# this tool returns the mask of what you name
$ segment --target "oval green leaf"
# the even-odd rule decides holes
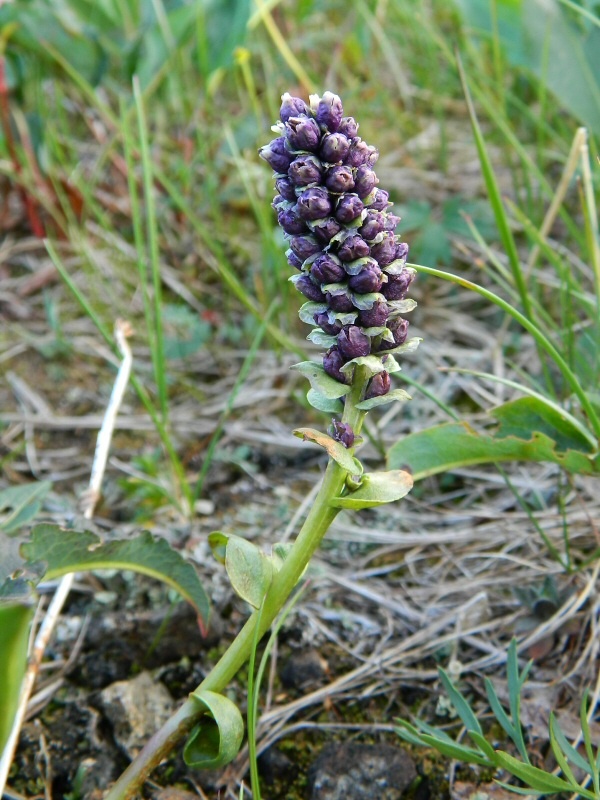
[[[225,696],[209,691],[196,690],[191,695],[204,710],[205,714],[201,721],[193,730],[184,748],[183,755],[186,765],[199,769],[217,769],[231,762],[239,752],[242,743],[244,727],[241,713],[235,704]]]
[[[317,410],[329,414],[340,414],[343,410],[343,406],[340,400],[328,398],[319,392],[311,388],[307,391],[307,399],[311,406]]]
[[[411,396],[403,389],[395,389],[382,396],[374,397],[356,404],[356,407],[360,410],[367,411],[375,407],[383,405],[395,401],[405,402],[411,400]]]
[[[255,545],[242,537],[230,536],[227,540],[225,566],[234,591],[243,599],[255,608],[259,608],[270,586],[273,575],[273,564],[269,557]]]
[[[359,488],[343,496],[334,498],[331,502],[333,507],[357,510],[381,505],[401,499],[410,491],[413,485],[412,476],[407,472],[400,470],[392,470],[394,471],[370,473],[365,474]]]
[[[306,361],[292,366],[291,369],[297,370],[309,380],[312,388],[317,392],[327,398],[334,399],[344,396],[350,391],[350,386],[339,382],[325,373],[323,367],[319,364],[310,361]]]

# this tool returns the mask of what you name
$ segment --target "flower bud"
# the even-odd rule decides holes
[[[338,130],[342,118],[343,112],[342,102],[339,96],[327,90],[320,99],[316,113],[316,121],[323,127],[327,128],[330,132],[334,132]]]
[[[333,439],[343,444],[346,448],[350,448],[354,445],[355,435],[350,425],[333,419],[332,424],[329,429],[329,432]]]
[[[394,261],[396,252],[396,244],[394,234],[388,231],[384,232],[382,241],[376,244],[371,247],[371,256],[376,259],[380,266],[386,266]]]
[[[326,334],[333,335],[337,335],[341,331],[342,327],[341,323],[336,320],[333,324],[329,320],[329,316],[327,312],[319,312],[314,315],[314,320],[317,326],[321,328]]]
[[[312,231],[316,238],[326,246],[331,240],[342,228],[339,222],[333,217],[329,217],[315,221],[311,225]]]
[[[329,292],[325,293],[326,302],[331,310],[338,313],[348,313],[356,310],[350,298],[344,294],[334,295]]]
[[[299,217],[297,206],[292,208],[284,209],[278,213],[278,222],[279,224],[287,234],[293,235],[300,234],[307,232],[307,227],[305,222],[300,215]]]
[[[313,255],[321,251],[321,247],[314,237],[307,235],[300,235],[292,238],[289,243],[292,250],[303,261]]]
[[[292,96],[287,92],[282,95],[282,103],[280,109],[280,118],[284,123],[288,121],[290,117],[295,116],[310,115],[310,110],[304,101],[300,98]]]
[[[390,308],[385,301],[377,300],[370,309],[360,311],[358,317],[358,322],[361,326],[366,328],[375,327],[380,327],[385,326],[390,312]]]
[[[364,207],[363,203],[357,195],[352,194],[348,194],[341,197],[336,207],[335,214],[336,219],[344,224],[352,221],[360,215]]]
[[[365,400],[385,395],[389,392],[391,385],[390,375],[385,371],[383,371],[374,375],[369,384],[365,396]]]
[[[323,254],[312,263],[310,271],[311,276],[316,283],[323,284],[336,283],[342,280],[345,276],[345,271],[343,267],[335,262],[329,255]]]
[[[395,256],[395,259],[403,259],[405,260],[408,255],[409,250],[409,246],[406,242],[402,242],[397,244]]]
[[[339,370],[345,363],[344,358],[335,345],[326,352],[323,358],[323,366],[326,373],[337,381],[347,385],[350,381],[346,375]]]
[[[350,325],[344,327],[337,337],[337,345],[338,349],[346,361],[359,357],[369,355],[371,348],[371,342],[369,337],[362,331],[360,327],[354,325]]]
[[[321,163],[315,156],[301,155],[296,158],[290,165],[288,172],[289,179],[298,187],[320,182],[323,170]]]
[[[389,231],[394,231],[400,222],[401,218],[389,212],[379,212],[384,214],[385,223],[384,228]]]
[[[276,179],[275,183],[276,189],[281,196],[287,201],[295,203],[297,198],[296,197],[295,189],[294,185],[287,176],[281,176]]]
[[[259,149],[259,156],[269,164],[273,170],[279,173],[285,173],[294,157],[285,146],[285,137],[280,137],[273,140],[267,145]]]
[[[338,128],[338,132],[343,134],[350,139],[355,138],[357,135],[359,125],[354,118],[349,116],[350,117],[343,117]]]
[[[372,209],[383,211],[388,207],[389,203],[388,199],[390,194],[386,191],[377,189],[375,195],[375,199],[370,203],[369,208]]]
[[[390,342],[385,340],[381,341],[377,349],[381,351],[389,350],[402,344],[406,341],[409,324],[408,321],[400,317],[396,317],[387,322],[387,328],[393,335],[394,341]]]
[[[329,195],[326,189],[321,187],[313,187],[306,190],[299,195],[297,202],[298,213],[306,220],[313,220],[320,219],[329,215],[332,209]]]
[[[358,230],[361,236],[368,241],[375,239],[375,237],[385,229],[385,215],[381,212],[368,208],[367,214],[363,223]]]
[[[368,165],[362,165],[357,169],[354,183],[355,189],[354,189],[360,198],[365,198],[373,189],[378,182],[378,179],[374,171]]]
[[[356,275],[349,278],[348,285],[351,290],[360,294],[365,294],[379,291],[382,285],[383,277],[382,271],[376,265],[368,264]]]
[[[339,132],[338,133],[326,134],[323,138],[319,152],[321,158],[325,161],[331,163],[339,163],[343,161],[347,154],[350,147],[350,142],[348,138]]]
[[[350,147],[345,162],[349,166],[354,167],[358,167],[364,164],[371,166],[375,163],[379,155],[376,148],[367,144],[360,137],[356,137],[351,140]]]
[[[296,289],[302,293],[305,297],[314,302],[324,302],[325,298],[319,287],[313,283],[313,281],[306,275],[301,275],[294,283]]]
[[[346,166],[336,166],[329,170],[326,176],[325,183],[328,189],[335,193],[342,193],[351,191],[354,186],[354,180],[352,170]]]
[[[407,293],[409,287],[414,277],[413,273],[403,269],[403,271],[396,275],[388,274],[388,281],[382,288],[382,292],[388,301],[403,300]]]
[[[310,117],[304,116],[290,117],[286,123],[286,135],[291,148],[295,150],[306,150],[313,151],[317,149],[320,141],[321,132],[316,121]]]
[[[370,250],[368,243],[358,235],[352,235],[345,239],[338,251],[337,256],[343,261],[352,261],[361,258],[368,257]]]
[[[302,270],[303,260],[298,257],[294,252],[288,250],[287,257],[288,264],[289,264],[299,270]]]

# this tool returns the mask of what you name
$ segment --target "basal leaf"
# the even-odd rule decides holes
[[[291,369],[297,370],[309,380],[312,388],[320,394],[329,399],[334,399],[339,398],[347,394],[350,390],[350,386],[340,383],[326,373],[321,365],[310,361],[306,361],[292,366]]]
[[[184,748],[183,755],[187,765],[197,769],[217,769],[231,762],[237,755],[242,743],[244,728],[242,716],[236,705],[224,695],[204,690],[197,690],[191,695],[206,712],[201,721],[193,730]]]
[[[443,424],[407,436],[392,446],[388,453],[388,465],[393,468],[404,468],[410,470],[415,480],[446,471],[474,464],[516,460],[540,462],[548,461],[559,464],[566,470],[573,473],[590,474],[598,470],[598,462],[594,460],[594,455],[584,453],[579,450],[557,451],[555,442],[543,433],[533,432],[530,439],[526,440],[513,436],[498,438],[477,432],[465,422]]]
[[[360,475],[363,469],[361,464],[353,455],[342,443],[335,440],[330,436],[317,430],[309,428],[301,428],[293,431],[294,435],[305,440],[311,441],[326,450],[330,457],[351,475]]]
[[[404,471],[396,470],[387,472],[365,473],[359,488],[344,495],[333,499],[331,503],[334,507],[358,510],[364,508],[374,507],[398,500],[405,496],[411,489],[413,485],[412,475]]]
[[[508,754],[501,751],[496,751],[496,760],[499,766],[500,766],[538,792],[545,793],[571,792],[576,791],[579,787],[573,785],[566,781],[543,770],[528,764],[525,764],[516,758]]]
[[[509,436],[515,436],[521,439],[528,439],[534,431],[545,434],[555,442],[559,451],[578,450],[588,453],[593,452],[594,448],[590,440],[590,434],[572,417],[563,413],[553,404],[544,402],[541,398],[526,396],[503,404],[490,411],[490,415],[499,420],[498,432],[494,434],[494,438],[500,439]]]
[[[192,605],[203,620],[207,622],[209,611],[209,600],[192,565],[188,562],[163,539],[152,535],[146,531],[129,539],[101,541],[99,537],[88,531],[66,530],[56,525],[43,524],[33,527],[30,540],[21,546],[22,555],[29,561],[41,561],[47,564],[46,578],[50,579],[72,572],[106,569],[126,569],[142,573],[162,581],[175,589]]]

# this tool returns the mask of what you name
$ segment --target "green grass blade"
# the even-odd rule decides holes
[[[509,698],[509,704],[514,734],[512,738],[520,753],[525,763],[530,764],[529,758],[524,740],[520,716],[521,689],[526,675],[529,670],[528,666],[521,675],[519,668],[518,660],[517,643],[514,637],[509,646],[507,656],[507,679]]]
[[[482,735],[484,735],[479,722],[463,695],[455,688],[446,672],[442,669],[438,670],[440,679],[448,695],[450,700],[467,730],[473,730]]]
[[[554,712],[552,710],[550,717],[550,724],[549,728],[550,736],[550,743],[556,760],[567,780],[574,784],[578,783],[569,765],[566,757],[566,753],[561,747],[559,738],[557,736],[557,731],[559,728]],[[588,771],[589,765],[584,768]],[[564,733],[561,738],[565,739]],[[582,760],[585,765],[585,759]]]

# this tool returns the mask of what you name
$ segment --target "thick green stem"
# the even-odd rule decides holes
[[[330,505],[331,499],[342,492],[347,474],[336,462],[330,460],[327,467],[320,490],[288,556],[271,584],[261,612],[255,611],[219,661],[197,689],[222,692],[248,659],[254,644],[257,623],[259,638],[267,631],[285,603],[339,511]],[[105,800],[126,800],[133,797],[150,772],[164,759],[179,740],[188,734],[198,721],[205,709],[191,696],[150,740],[105,796]],[[356,408],[356,404],[363,398],[367,377],[363,368],[356,368],[352,388],[346,399],[343,421],[349,424],[357,435],[360,431],[365,414]]]

